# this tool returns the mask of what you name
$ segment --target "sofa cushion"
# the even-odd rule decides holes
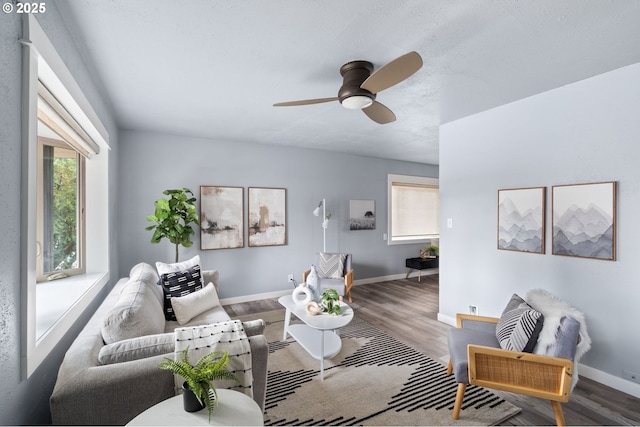
[[[522,352],[532,352],[537,342],[538,336],[543,326],[544,318],[542,314],[531,307],[518,295],[514,294],[505,308],[496,326],[496,336],[502,348],[508,350]]]
[[[501,347],[494,331],[489,332],[484,330],[460,328],[450,328],[448,331],[448,345],[450,358],[452,365],[455,378],[457,383],[468,383],[468,353],[467,346],[470,344],[490,347],[495,348]]]
[[[319,253],[319,264],[317,267],[317,271],[320,278],[337,279],[344,277],[344,267],[346,255],[344,254]]]
[[[220,304],[216,290],[213,283],[210,283],[201,290],[191,293],[185,296],[177,297],[171,297],[171,303],[176,319],[180,325],[184,325],[196,316]]]
[[[173,333],[162,333],[164,334],[149,335],[120,341],[105,345],[99,350],[98,360],[100,364],[105,365],[125,362],[166,354],[173,353],[175,348],[175,338]]]
[[[185,270],[161,274],[160,279],[164,294],[164,315],[166,320],[177,320],[171,303],[171,297],[182,297],[202,289],[202,280],[199,264]]]
[[[156,285],[159,279],[159,276],[156,270],[152,265],[142,262],[133,267],[130,271],[129,276],[130,280],[135,280],[142,281],[150,285]],[[154,293],[158,299],[159,303],[163,305],[163,293],[161,287],[155,286],[148,286]]]
[[[165,323],[162,307],[152,289],[152,285],[144,281],[130,279],[124,286],[113,307],[103,319],[101,331],[104,342],[108,344],[126,339],[155,334],[164,333]]]

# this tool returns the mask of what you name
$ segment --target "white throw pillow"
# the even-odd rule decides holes
[[[171,304],[177,320],[180,325],[185,324],[198,315],[210,309],[220,305],[219,299],[215,287],[213,283],[210,283],[202,289],[182,297],[171,297]]]
[[[183,262],[171,263],[156,262],[156,266],[159,277],[163,274],[174,272],[183,271],[195,266],[196,265],[200,266],[200,257],[201,256],[197,255],[192,258]]]

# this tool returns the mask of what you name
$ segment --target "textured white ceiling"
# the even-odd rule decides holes
[[[361,155],[438,164],[439,124],[444,123],[630,64],[640,62],[640,0],[273,0],[109,0],[59,0],[55,1],[86,57],[110,96],[120,128],[143,130],[229,141],[241,141],[339,151]],[[337,102],[296,107],[272,107],[275,102],[336,96],[342,80],[338,68],[348,61],[360,59],[371,61],[376,69],[403,54],[415,50],[423,57],[424,67],[406,81],[378,94],[377,100],[395,112],[398,121],[385,125],[375,124],[360,111],[347,110]]]

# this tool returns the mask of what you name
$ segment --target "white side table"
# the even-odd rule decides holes
[[[306,314],[306,305],[299,305],[295,303],[291,295],[286,295],[279,298],[278,302],[286,308],[283,335],[283,341],[287,340],[287,334],[295,339],[309,355],[320,361],[320,379],[324,380],[324,360],[329,359],[338,354],[342,347],[342,341],[337,331],[348,324],[353,318],[353,309],[344,302],[340,302],[340,315],[321,314],[314,316]],[[291,313],[305,323],[291,325]]]
[[[218,395],[219,403],[212,414],[210,422],[207,409],[196,412],[185,412],[183,405],[183,395],[175,396],[159,403],[144,411],[129,422],[126,426],[193,426],[202,425],[225,426],[264,426],[263,414],[258,404],[246,394],[226,389],[216,389]]]

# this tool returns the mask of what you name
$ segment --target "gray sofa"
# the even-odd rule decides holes
[[[140,413],[157,403],[175,395],[174,374],[157,368],[163,357],[174,357],[174,328],[209,324],[231,319],[220,304],[196,316],[187,323],[180,325],[175,321],[164,321],[162,287],[156,284],[159,278],[155,268],[148,264],[140,263],[132,268],[129,277],[120,279],[67,351],[58,373],[57,379],[50,401],[52,424],[73,425],[124,425]],[[264,409],[267,369],[268,345],[264,334],[264,321],[244,322],[244,327],[249,339],[252,356],[253,398]],[[201,272],[205,284],[212,283],[218,288],[218,271],[210,270]]]

